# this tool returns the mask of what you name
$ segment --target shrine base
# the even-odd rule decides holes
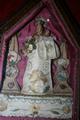
[[[63,96],[30,96],[16,95],[0,94],[0,116],[15,116],[20,117],[18,116],[25,117],[37,117],[52,118],[59,118],[64,119],[71,118],[72,116],[72,97],[65,96],[61,97]]]

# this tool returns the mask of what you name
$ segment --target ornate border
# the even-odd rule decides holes
[[[78,34],[79,33],[75,31],[78,31],[79,27],[77,26],[79,26],[75,21],[71,14],[70,15],[70,11],[66,9],[68,8],[66,7],[65,6],[64,2],[62,2],[57,0],[53,2],[53,7],[55,2],[55,6],[59,7],[57,9],[59,13],[59,10],[62,17],[63,20],[64,18],[64,22],[65,20],[67,24],[65,25],[70,27],[68,28],[67,26],[68,31],[70,31],[71,37],[74,39],[76,39],[76,41],[74,41],[78,43],[76,45],[78,49],[80,52],[79,46],[80,44],[78,36],[79,38]],[[26,5],[26,8],[25,6],[22,10],[9,20],[9,23],[6,22],[6,24],[2,25],[0,29],[2,31],[0,32],[5,34],[5,33],[12,27],[16,25],[21,21],[23,20],[21,19],[23,19],[27,16],[24,16],[26,12],[27,10],[27,12],[32,8],[36,6],[40,7],[40,5],[43,6],[44,5],[45,6],[43,2],[39,0],[34,0],[36,1],[34,2],[33,0],[29,0],[31,1]],[[78,58],[78,62],[76,66],[77,66],[78,70],[77,68],[77,78],[76,78],[78,81],[78,82],[76,85],[76,88],[77,86],[79,82],[79,67],[78,64],[80,64],[79,59],[80,61],[80,55],[78,55],[77,58]],[[1,36],[1,40],[2,38],[1,45],[2,46],[3,39],[3,35],[2,33]],[[77,87],[75,92],[75,96],[73,97],[77,97],[76,91],[77,91],[79,87]],[[76,106],[77,100],[75,100],[75,109],[74,107],[75,111],[77,109]],[[30,2],[32,5],[29,7],[27,9],[27,6],[29,6]],[[69,18],[73,18],[72,19],[70,22]],[[73,115],[75,116],[78,114],[76,113]],[[72,36],[72,32],[74,35],[75,36]],[[65,16],[70,16],[68,18]],[[72,22],[73,20],[73,24],[72,26]],[[18,18],[15,17],[18,16]],[[13,20],[16,19],[16,21]],[[46,2],[47,0],[44,1]],[[37,3],[35,2],[37,1]],[[20,13],[20,17],[19,15]],[[23,16],[25,17],[22,17]],[[15,22],[12,22],[13,21]],[[2,52],[2,49],[1,50]]]

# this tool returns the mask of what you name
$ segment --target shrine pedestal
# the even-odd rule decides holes
[[[72,97],[64,96],[66,97],[58,96],[30,96],[16,95],[16,96],[14,95],[0,94],[0,116],[19,116],[23,117],[27,116],[30,117],[37,117],[52,118],[62,118],[60,119],[71,118],[72,116]]]

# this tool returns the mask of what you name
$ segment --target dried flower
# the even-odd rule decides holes
[[[26,41],[25,46],[25,47],[27,50],[27,52],[31,53],[35,48],[36,50],[36,47],[35,38],[31,38],[30,40]]]

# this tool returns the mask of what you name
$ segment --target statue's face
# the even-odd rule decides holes
[[[43,31],[43,25],[39,23],[38,23],[36,28],[36,32],[39,34],[41,34]]]

